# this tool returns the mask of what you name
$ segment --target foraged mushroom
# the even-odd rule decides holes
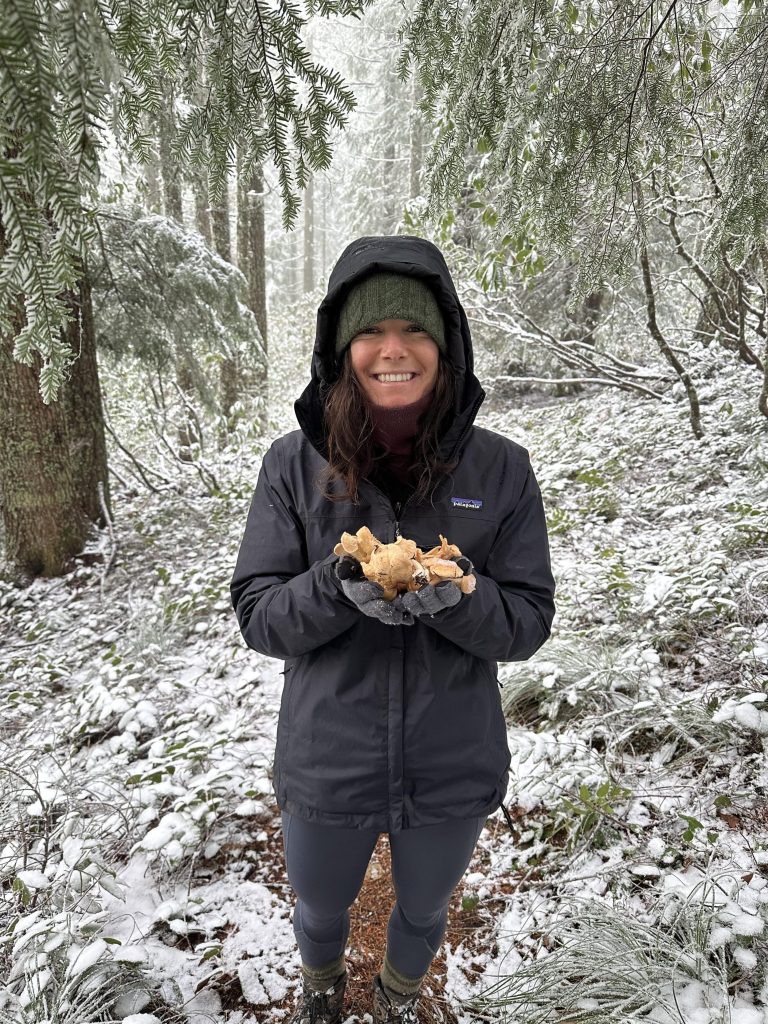
[[[459,547],[449,543],[446,537],[439,534],[441,544],[423,553],[413,540],[399,536],[394,543],[383,544],[373,535],[367,526],[363,526],[354,534],[344,532],[339,543],[334,548],[334,553],[340,556],[347,553],[358,559],[365,577],[380,584],[384,591],[383,596],[384,600],[394,600],[398,593],[418,590],[427,585],[435,585],[445,580],[453,581],[465,595],[474,592],[476,582],[474,575],[466,575],[453,559],[462,556]]]

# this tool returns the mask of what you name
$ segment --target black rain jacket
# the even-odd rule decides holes
[[[319,307],[310,382],[294,405],[300,428],[277,439],[264,455],[231,583],[231,599],[246,644],[258,652],[285,661],[272,784],[279,808],[317,824],[392,831],[487,815],[504,805],[511,760],[497,677],[497,662],[528,660],[549,637],[555,609],[547,530],[540,491],[524,446],[472,423],[485,395],[474,373],[470,330],[442,254],[432,243],[412,235],[359,238],[344,250],[331,274],[327,294]],[[378,269],[419,275],[433,288],[444,314],[448,355],[459,373],[454,419],[439,443],[444,457],[461,456],[457,469],[439,483],[431,503],[406,500],[398,509],[368,478],[360,481],[358,504],[323,499],[315,480],[327,463],[322,401],[334,371],[334,338],[337,310],[354,281]],[[354,534],[364,524],[383,542],[395,541],[398,532],[426,550],[438,544],[441,532],[474,562],[477,588],[455,606],[406,626],[390,626],[361,613],[345,596],[334,573],[334,547],[344,530]]]

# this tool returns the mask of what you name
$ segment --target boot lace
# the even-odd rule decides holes
[[[329,995],[325,992],[318,992],[305,987],[304,994],[304,1001],[299,1019],[299,1024],[324,1024],[331,1019],[333,1013],[329,1005]]]
[[[381,1002],[385,1008],[386,1016],[380,1024],[418,1024],[417,1008],[418,998],[418,993],[406,1002],[402,1003],[397,1003],[393,1001],[387,996],[382,988],[379,993]]]
[[[389,1009],[387,1020],[393,1022],[400,1022],[400,1024],[418,1024],[417,1012],[416,1007],[417,999],[415,998],[410,1002],[401,1006],[392,1004]]]
[[[311,993],[309,999],[307,1024],[324,1024],[329,1015],[329,1010],[327,998],[323,993]]]

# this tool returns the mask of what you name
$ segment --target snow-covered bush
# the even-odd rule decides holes
[[[506,985],[507,1005],[467,1011],[460,1024],[479,1021],[614,1020],[710,1024],[731,1015],[732,1024],[765,1024],[768,809],[764,795],[768,652],[768,554],[762,530],[768,438],[755,413],[755,373],[704,349],[697,355],[706,435],[695,442],[674,394],[660,403],[607,392],[539,405],[487,403],[476,421],[528,447],[548,515],[557,607],[552,637],[532,660],[499,666],[512,760],[506,803],[513,829],[499,816],[481,836],[482,871],[471,871],[463,903],[486,932],[484,987],[495,968]],[[263,452],[274,437],[297,426],[292,403],[308,379],[317,294],[272,318],[269,425],[257,430],[244,399],[227,445],[195,457],[211,478],[173,460],[158,434],[160,401],[152,375],[129,358],[100,365],[110,419],[123,447],[111,441],[110,464],[116,470],[114,537],[102,530],[84,563],[62,580],[39,580],[22,592],[0,581],[0,718],[6,743],[1,804],[0,1022],[124,1020],[137,1024],[180,1022],[205,995],[203,1019],[219,1021],[281,1000],[300,977],[290,917],[291,892],[279,859],[279,824],[269,778],[282,667],[244,648],[229,600],[228,584]],[[457,951],[447,959],[453,981],[467,965]],[[115,992],[114,1005],[100,1004],[105,983]],[[503,362],[502,348],[480,367]],[[203,417],[205,439],[217,420]]]
[[[570,1021],[649,1021],[658,1024],[684,1024],[705,1007],[710,1021],[762,1024],[763,1014],[755,1009],[751,989],[740,990],[740,982],[748,980],[757,990],[766,983],[768,943],[763,939],[768,921],[768,880],[754,875],[747,886],[732,877],[690,872],[668,878],[668,883],[649,911],[636,899],[624,902],[563,898],[549,919],[539,957],[518,963],[517,967],[466,1001],[466,1007],[506,1024],[562,1019]],[[498,935],[514,948],[525,935],[520,932],[508,933],[502,920]]]
[[[124,899],[124,889],[118,880],[114,855],[130,827],[130,807],[111,806],[104,798],[116,795],[103,787],[103,779],[78,778],[76,785],[71,763],[60,763],[50,758],[36,761],[29,755],[13,764],[0,763],[0,816],[4,846],[0,850],[0,881],[5,891],[5,905],[0,934],[0,974],[5,982],[0,996],[1,1020],[30,1024],[48,1019],[70,1024],[111,1017],[116,996],[127,986],[134,984],[144,956],[136,957],[116,939],[101,934],[105,915],[105,898]]]

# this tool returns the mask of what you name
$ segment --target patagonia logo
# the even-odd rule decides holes
[[[451,497],[452,506],[454,507],[470,509],[481,509],[483,506],[483,500],[479,499],[458,497]]]

